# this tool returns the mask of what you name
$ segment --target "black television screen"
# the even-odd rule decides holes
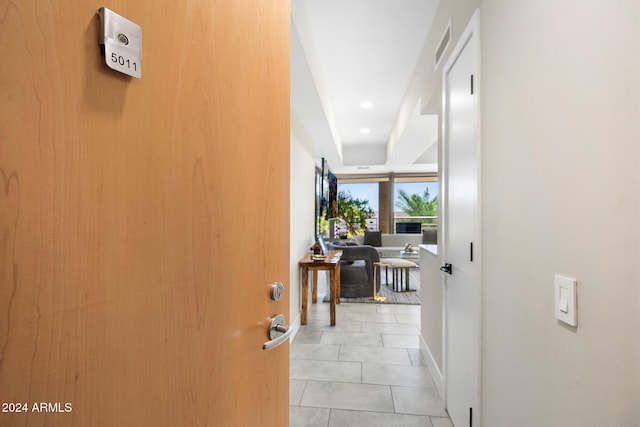
[[[395,229],[396,234],[421,234],[421,222],[397,222],[396,225],[396,231]]]

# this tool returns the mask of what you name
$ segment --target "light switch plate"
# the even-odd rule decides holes
[[[555,302],[555,317],[559,320],[572,326],[577,327],[577,283],[576,279],[559,275],[555,275],[554,280]]]

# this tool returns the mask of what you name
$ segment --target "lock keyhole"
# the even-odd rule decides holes
[[[282,283],[278,282],[271,285],[271,290],[270,295],[272,300],[276,301],[280,301],[280,300],[284,294],[284,286]]]

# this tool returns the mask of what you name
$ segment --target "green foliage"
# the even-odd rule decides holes
[[[403,210],[406,213],[411,216],[437,216],[437,197],[435,196],[431,199],[428,187],[422,196],[415,194],[409,195],[406,191],[402,190],[399,191],[399,195],[400,201],[396,202],[396,206]]]
[[[356,229],[355,225],[359,225],[360,229],[365,229],[366,225],[366,219],[371,218],[374,213],[372,209],[369,205],[369,201],[353,198],[349,191],[340,191],[338,194],[338,202],[337,213],[338,218],[344,220],[350,233],[355,235]]]
[[[319,224],[320,222],[319,231],[324,235],[328,235],[329,226],[329,222],[325,215],[321,215],[319,218]]]

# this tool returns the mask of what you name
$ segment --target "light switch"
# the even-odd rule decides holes
[[[564,313],[568,313],[568,300],[564,298],[561,297],[559,305],[559,309]]]
[[[556,275],[554,279],[555,303],[555,318],[572,326],[577,326],[577,283],[576,279],[558,275]]]

